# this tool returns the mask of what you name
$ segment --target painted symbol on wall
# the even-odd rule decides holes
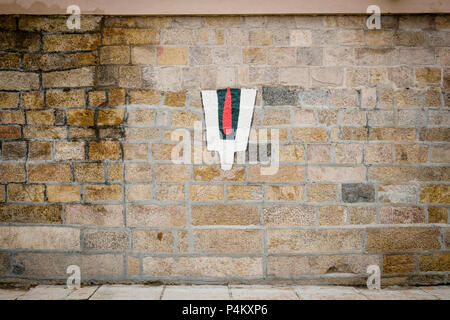
[[[228,89],[210,90],[206,90],[202,91],[202,100],[204,108],[206,128],[207,150],[212,151],[218,151],[222,170],[230,170],[233,164],[235,152],[245,151],[247,147],[252,118],[256,95],[256,89],[252,89],[226,88]]]

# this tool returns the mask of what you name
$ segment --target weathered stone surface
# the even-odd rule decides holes
[[[448,209],[444,207],[428,207],[428,223],[447,223],[448,221]]]
[[[321,225],[345,225],[346,223],[346,219],[347,215],[345,207],[341,206],[326,206],[324,207],[319,207],[318,217],[320,226]]]
[[[71,170],[69,164],[28,164],[28,182],[70,182],[71,178]]]
[[[120,145],[118,141],[102,141],[98,142],[89,142],[89,159],[95,160],[116,159],[120,159]]]
[[[257,205],[230,205],[216,204],[214,205],[192,205],[191,208],[192,224],[195,225],[258,225],[260,224]]]
[[[271,201],[291,201],[302,200],[303,198],[303,187],[301,186],[292,186],[288,185],[286,186],[267,186],[266,189],[266,200]]]
[[[29,275],[45,277],[51,275],[60,279],[66,279],[67,275],[66,270],[68,265],[78,265],[84,274],[83,279],[86,280],[93,278],[97,279],[106,278],[119,278],[123,273],[123,257],[119,254],[86,254],[46,253],[19,253],[14,256],[13,265],[13,272],[19,275]]]
[[[318,67],[311,70],[311,85],[314,87],[335,87],[343,85],[343,69],[340,67]]]
[[[26,155],[26,144],[24,141],[10,142],[4,141],[2,147],[2,159],[5,160],[24,160],[24,159]]]
[[[52,185],[48,186],[47,187],[47,197],[49,202],[76,202],[80,201],[81,197],[80,189],[79,186],[61,185],[58,186]]]
[[[46,99],[47,107],[79,107],[85,105],[85,94],[83,90],[78,89],[64,90],[57,89],[53,90],[46,90]]]
[[[124,117],[125,109],[123,108],[113,108],[115,109],[109,108],[111,109],[103,109],[98,111],[97,125],[101,126],[112,125],[118,125],[122,124]]]
[[[375,207],[350,207],[348,210],[350,224],[357,224],[355,225],[364,224],[372,224],[376,223],[377,218],[376,209]]]
[[[102,201],[122,201],[122,186],[117,184],[112,185],[85,185],[85,200],[89,202]]]
[[[425,214],[423,208],[415,207],[381,207],[380,210],[380,223],[389,224],[412,223],[425,223]]]
[[[5,252],[1,252],[3,253],[0,253],[0,274],[5,274],[9,273],[10,265],[10,254]]]
[[[127,226],[140,226],[159,227],[180,226],[184,226],[186,222],[186,210],[183,206],[179,206],[147,205],[129,205],[127,208]]]
[[[30,205],[8,204],[0,204],[0,221],[3,222],[43,223],[62,223],[61,213],[62,209],[60,205]]]
[[[110,204],[100,205],[87,205],[76,204],[72,205],[65,205],[65,220],[66,224],[83,225],[112,226],[123,226],[124,220],[123,209],[123,205],[114,205]]]
[[[450,253],[448,252],[444,252],[442,253],[422,255],[419,256],[419,266],[420,270],[425,271],[446,271],[450,269]]]
[[[95,90],[97,91],[92,91],[88,92],[88,101],[89,106],[96,106],[96,107],[100,106],[104,106],[106,103],[106,92],[103,90]]]
[[[87,250],[96,250],[119,251],[127,251],[129,248],[129,236],[127,231],[117,230],[93,230],[85,230],[83,236],[83,247]]]
[[[292,137],[291,135],[292,140],[296,141],[305,142],[323,142],[327,141],[328,137],[327,129],[323,128],[293,128],[292,131]]]
[[[439,229],[432,227],[387,227],[383,228],[367,228],[366,250],[369,252],[394,252],[398,251],[405,252],[416,252],[432,250],[436,250],[441,248],[439,241]]]
[[[39,77],[38,73],[25,72],[11,71],[0,71],[0,90],[34,90],[39,89]]]
[[[413,255],[383,255],[383,273],[390,274],[400,274],[411,273],[416,269]]]
[[[158,30],[148,29],[117,28],[105,28],[103,31],[102,43],[106,45],[131,44],[135,45],[144,44],[158,44],[160,40],[159,34],[160,34]]]
[[[267,232],[267,249],[269,253],[298,253],[321,252],[361,250],[362,244],[362,230],[354,229],[297,229],[269,229]],[[333,239],[332,243],[329,239]]]
[[[11,31],[2,31],[0,34],[0,50],[7,50],[9,49],[21,51],[38,51],[41,45],[41,41],[39,33],[33,32]]]
[[[378,197],[379,201],[386,203],[416,203],[417,195],[417,187],[413,185],[378,185]]]
[[[358,167],[314,167],[310,166],[308,172],[309,178],[312,181],[324,181],[337,182],[356,181],[360,181],[365,180],[365,168],[360,166]]]
[[[447,249],[449,249],[450,247],[450,228],[444,228],[444,243]]]
[[[97,60],[97,56],[92,52],[81,52],[77,53],[55,53],[43,54],[39,53],[25,54],[24,57],[24,69],[32,71],[40,70],[47,71],[59,69],[66,69],[84,66],[91,66],[96,64]]]
[[[338,185],[334,184],[308,184],[306,191],[306,198],[308,202],[333,202],[338,201]]]
[[[341,192],[343,201],[347,203],[366,202],[375,202],[375,187],[371,184],[342,184]]]
[[[263,196],[262,194],[262,190],[261,186],[254,186],[250,185],[246,186],[234,185],[229,185],[231,186],[227,186],[226,190],[227,196],[227,200],[261,200]]]
[[[171,232],[165,231],[134,230],[134,234],[133,251],[140,252],[161,252],[172,253],[174,249],[174,238]]]
[[[315,225],[315,212],[313,207],[309,206],[287,205],[275,205],[277,206],[264,207],[263,211],[264,223],[266,225],[278,226],[301,225]]]
[[[243,181],[245,176],[245,168],[241,167],[235,165],[230,171],[224,171],[220,169],[220,166],[214,165],[207,165],[203,166],[194,166],[193,170],[193,174],[194,180],[199,181]]]
[[[369,168],[369,179],[374,180],[397,183],[403,182],[416,181],[440,181],[449,179],[448,174],[445,168],[439,167],[409,167],[387,166],[381,166],[379,167],[375,167]]]
[[[307,159],[309,163],[323,163],[330,162],[331,157],[330,150],[330,145],[326,144],[322,145],[308,145],[307,154]]]
[[[197,277],[216,278],[237,277],[241,278],[254,277],[262,276],[262,269],[261,258],[253,257],[244,257],[240,258],[228,257],[182,257],[178,258],[154,257],[147,257],[143,259],[143,274],[150,276],[157,277],[177,276],[178,277]]]
[[[280,166],[275,174],[270,175],[262,174],[262,167],[258,165],[249,167],[248,172],[248,180],[252,182],[276,182],[281,181],[288,182],[292,182],[296,183],[303,182],[305,178],[305,170],[304,166]]]
[[[68,30],[67,25],[67,19],[64,17],[59,17],[25,16],[21,16],[19,20],[19,30],[34,31],[57,32],[65,32]],[[79,31],[97,31],[100,27],[101,17],[99,16],[88,15],[84,15],[80,17],[80,27]]]
[[[82,68],[74,69],[66,71],[55,71],[42,74],[42,81],[44,88],[77,87],[94,86],[94,67],[84,67]]]
[[[74,163],[74,177],[75,181],[80,182],[101,182],[105,180],[104,173],[104,167],[103,163],[91,162],[87,163]]]
[[[84,160],[85,154],[85,146],[84,142],[59,142],[59,141],[55,143],[55,160],[61,161],[66,160]]]
[[[263,87],[262,96],[265,105],[296,105],[298,100],[298,89],[295,87]]]
[[[183,47],[158,47],[157,52],[157,61],[158,65],[186,65],[188,60],[188,57],[187,48]]]
[[[8,197],[9,201],[26,202],[44,202],[44,195],[45,189],[44,185],[36,185],[14,184],[8,184]]]
[[[28,151],[28,159],[33,160],[50,160],[51,158],[51,142],[47,141],[31,141],[29,142]]]
[[[42,250],[80,250],[80,229],[61,227],[27,227],[9,226],[7,227],[0,227],[0,245],[2,249],[19,249]]]
[[[205,185],[190,185],[189,190],[189,196],[191,200],[196,201],[206,201],[223,200],[223,187],[221,186]]]
[[[200,229],[194,231],[193,235],[194,241],[194,248],[196,252],[203,253],[232,253],[241,254],[248,253],[246,254],[261,253],[262,249],[262,234],[261,230],[254,230],[246,229],[248,230],[234,229]]]
[[[366,255],[350,254],[348,255],[333,255],[311,256],[293,256],[289,257],[271,256],[268,257],[268,275],[276,277],[287,278],[297,277],[307,275],[316,275],[333,273],[354,274],[365,274],[366,270],[369,265],[377,265],[379,262],[379,257],[376,255]]]
[[[450,186],[448,185],[442,185],[436,184],[434,185],[426,185],[421,187],[420,194],[420,202],[423,203],[433,203],[450,204]]]

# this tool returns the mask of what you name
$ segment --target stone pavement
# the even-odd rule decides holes
[[[77,290],[69,290],[65,286],[47,285],[41,285],[27,290],[0,289],[0,300],[125,300],[368,300],[450,300],[450,286],[420,287],[392,287],[379,290],[370,290],[363,288],[336,286],[281,286],[259,285],[164,285],[157,286],[139,285],[113,285],[87,286]]]

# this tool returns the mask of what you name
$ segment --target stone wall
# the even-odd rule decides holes
[[[145,17],[83,16],[80,30],[68,31],[64,17],[0,16],[0,131],[1,151],[0,174],[0,276],[3,282],[13,279],[64,280],[68,264],[80,265],[83,280],[116,281],[275,281],[292,280],[311,283],[365,283],[367,265],[380,264],[385,284],[449,283],[450,268],[449,186],[450,172],[450,16],[414,16],[383,16],[381,30],[366,30],[364,16]],[[258,88],[253,129],[278,128],[280,133],[280,167],[276,175],[260,175],[260,165],[235,165],[231,171],[221,171],[219,165],[171,163],[171,149],[178,143],[170,138],[174,128],[190,128],[203,117],[200,90],[229,87]]]

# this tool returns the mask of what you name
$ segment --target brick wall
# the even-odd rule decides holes
[[[115,17],[83,16],[80,30],[71,33],[61,17],[0,16],[0,278],[5,279],[65,279],[67,265],[78,264],[84,280],[133,281],[139,280],[226,281],[296,280],[311,283],[364,283],[367,265],[380,264],[385,284],[448,283],[450,270],[449,183],[450,147],[450,16],[383,16],[381,30],[367,30],[363,16],[147,17]],[[276,175],[261,176],[259,165],[235,165],[231,171],[221,171],[219,165],[181,165],[171,163],[171,132],[177,128],[190,128],[203,117],[199,90],[229,87],[258,88],[253,127],[280,129],[280,167]]]

